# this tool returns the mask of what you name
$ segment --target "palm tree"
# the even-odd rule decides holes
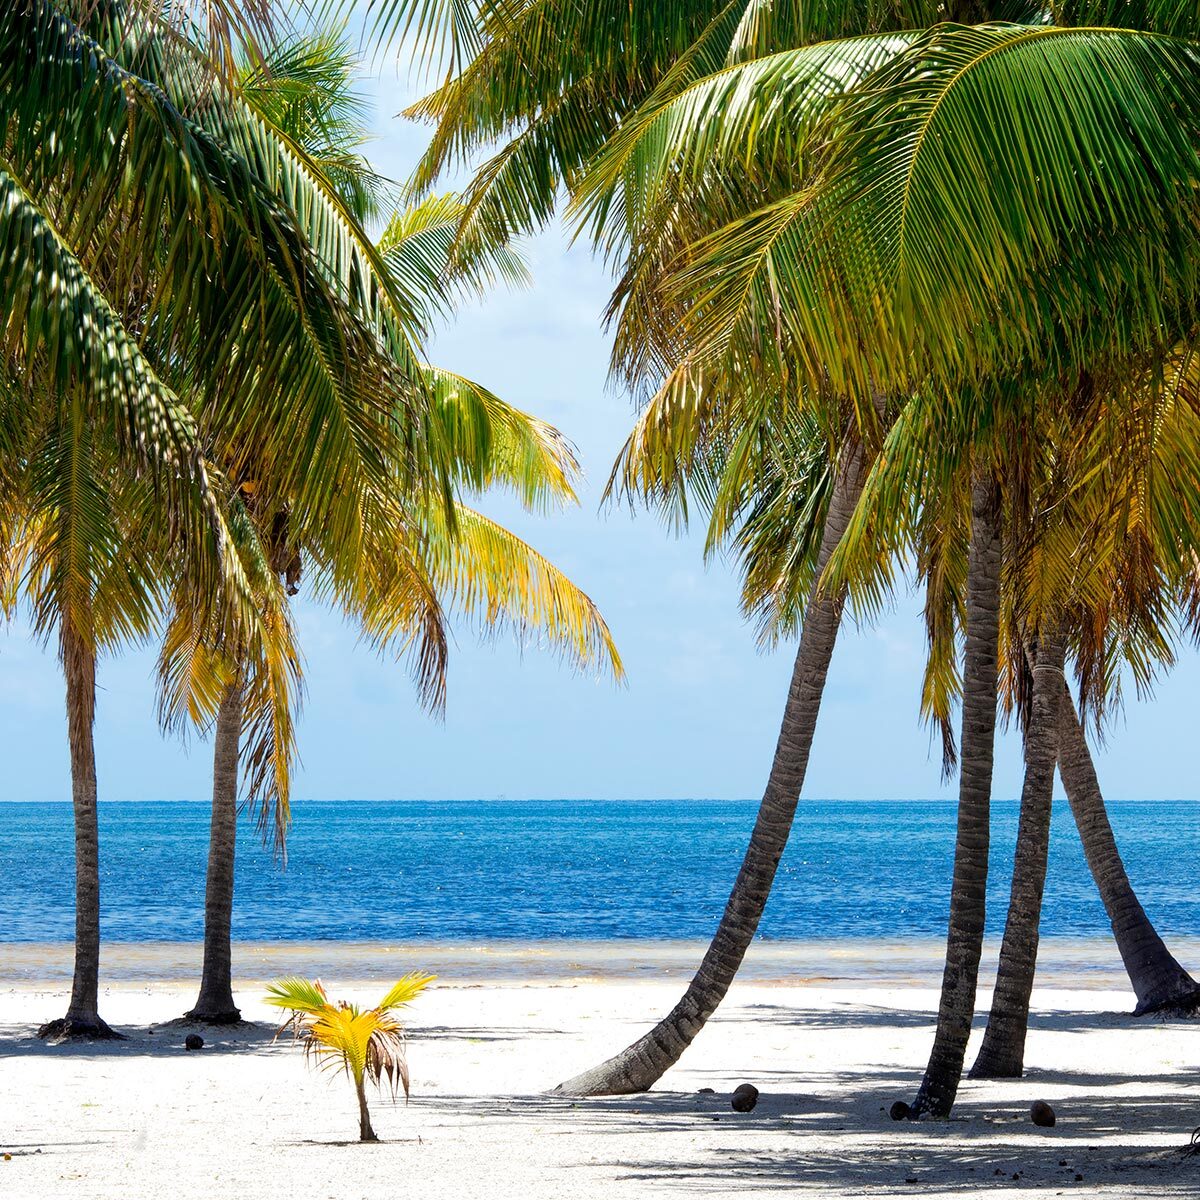
[[[1129,55],[1130,113],[1153,95],[1155,153],[1168,165],[1172,202],[1187,204],[1195,157],[1175,123],[1174,88],[1187,85],[1189,50],[1143,34],[1084,34],[1041,28],[946,30],[815,44],[731,67],[726,62],[760,53],[781,30],[755,6],[753,17],[735,14],[734,51],[717,17],[668,70],[648,68],[631,93],[647,97],[611,138],[607,112],[590,125],[576,118],[570,92],[558,106],[542,95],[534,35],[545,32],[549,5],[490,23],[486,4],[474,63],[419,108],[440,121],[429,163],[446,161],[520,114],[529,125],[479,172],[479,221],[544,220],[546,199],[529,180],[566,181],[602,243],[627,259],[617,298],[617,356],[632,379],[655,379],[690,361],[693,373],[763,381],[757,400],[795,396],[794,378],[853,397],[860,412],[878,391],[905,395],[927,377],[952,390],[983,375],[1002,377],[1021,359],[1081,357],[1159,337],[1160,296],[1146,292],[1147,307],[1096,304],[1086,258],[1105,253],[1120,287],[1146,285],[1145,261],[1161,261],[1163,241],[1125,253],[1126,209],[1096,204],[1091,165],[1118,160],[1090,152],[1061,178],[1057,129],[1075,113],[1047,119],[1061,95],[1044,100],[1036,72],[1019,80],[1023,60],[1075,73],[1095,57]],[[980,187],[964,198],[941,181],[958,177],[967,161],[984,181],[1002,161],[1039,196],[1048,177],[1062,187],[1050,219],[995,204],[1013,188]],[[1018,142],[993,148],[994,135],[978,126],[975,88],[989,88],[1023,133]],[[1163,176],[1143,173],[1125,156],[1109,185],[1161,208]],[[1081,85],[1089,138],[1124,124],[1106,114],[1113,97]],[[554,12],[565,24],[561,42],[550,37],[549,71],[577,54],[585,18]],[[1062,214],[1073,211],[1098,232],[1096,244],[1063,254]],[[610,52],[594,72],[575,61],[579,98],[620,56]],[[777,47],[845,33],[820,27],[820,17]],[[1048,263],[1059,263],[1047,305],[1036,285]],[[1184,266],[1172,295],[1191,305],[1191,284]],[[930,114],[945,122],[946,139],[923,137]],[[578,163],[581,144],[607,141],[591,162]],[[972,81],[943,104],[946,79]],[[1180,58],[1165,73],[1149,66],[1149,57]],[[703,419],[703,406],[680,407],[682,421]],[[1169,205],[1170,238],[1187,226]],[[974,992],[974,971],[966,954],[964,991]],[[1120,313],[1121,325],[1094,320],[1099,311]],[[974,264],[987,261],[1003,266],[984,278]],[[697,1024],[689,1004],[674,1025]],[[978,828],[978,807],[966,827]],[[531,160],[551,167],[538,175]]]
[[[1025,771],[1008,916],[1003,940],[991,1014],[982,1047],[971,1071],[972,1077],[995,1078],[1021,1075],[1029,1005],[1037,953],[1040,915],[1047,865],[1054,773],[1058,755],[1065,641],[1062,629],[1053,627],[1038,638],[1036,654],[1032,660],[1032,688],[1031,709],[1025,740]]]
[[[1142,690],[1150,688],[1156,667],[1171,666],[1172,599],[1191,583],[1195,536],[1190,515],[1200,494],[1193,456],[1200,434],[1200,413],[1190,353],[1149,379],[1133,372],[1109,395],[1103,381],[1091,380],[1057,427],[1043,428],[1037,440],[1040,461],[1023,472],[1025,480],[1039,480],[1027,532],[1013,531],[1009,558],[1026,557],[1028,563],[1010,563],[1008,675],[1025,718],[1027,768],[1014,865],[1010,905],[987,1032],[971,1075],[978,1077],[1009,1077],[1021,1075],[1046,866],[1054,762],[1078,755],[1079,728],[1071,755],[1064,756],[1061,735],[1074,721],[1074,706],[1062,677],[1067,637],[1074,643],[1082,694],[1096,706],[1099,717],[1119,689],[1111,680],[1114,663],[1128,663]],[[1196,993],[1175,963],[1176,1004]],[[1080,780],[1070,779],[1071,793],[1080,791]]]
[[[162,518],[153,481],[134,477],[106,427],[91,425],[86,397],[79,391],[60,402],[34,391],[34,401],[20,425],[27,437],[13,446],[3,498],[5,539],[0,549],[31,610],[36,633],[57,642],[65,679],[76,853],[76,953],[72,992],[65,1017],[41,1027],[40,1036],[115,1036],[97,1011],[100,934],[100,875],[94,726],[97,660],[102,652],[146,637],[153,625],[159,567],[163,557]]]
[[[845,597],[844,588],[825,589],[819,578],[847,527],[860,494],[867,467],[861,444],[851,444],[838,462],[820,540],[816,570],[772,766],[751,839],[717,931],[690,985],[669,1015],[620,1054],[556,1087],[556,1091],[572,1095],[619,1094],[645,1091],[677,1061],[727,993],[758,926],[789,835],[810,752],[824,686],[835,643]]]
[[[459,494],[496,486],[510,488],[532,509],[574,501],[578,464],[559,431],[511,407],[479,385],[418,361],[415,369],[429,403],[427,435],[439,448],[445,476],[441,490],[427,496],[418,488],[399,506],[371,497],[371,519],[357,532],[356,557],[348,557],[342,529],[303,524],[295,500],[268,501],[262,471],[241,484],[239,529],[248,522],[262,583],[263,625],[285,635],[262,662],[236,644],[222,655],[203,654],[204,634],[190,625],[190,598],[182,594],[164,648],[160,701],[166,724],[215,713],[213,806],[206,891],[204,961],[199,997],[187,1017],[215,1025],[240,1019],[232,993],[231,928],[240,758],[246,765],[246,800],[259,811],[260,827],[282,849],[287,824],[294,699],[299,682],[284,593],[295,594],[304,563],[317,593],[338,605],[378,645],[413,650],[422,696],[435,708],[442,702],[445,653],[443,605],[478,611],[487,629],[507,623],[540,629],[580,667],[605,661],[619,678],[621,665],[607,629],[591,601],[522,541],[461,504]],[[361,225],[377,215],[386,186],[358,153],[367,135],[351,84],[355,55],[335,34],[288,37],[242,67],[241,87],[227,99],[232,113],[208,115],[211,126],[278,142],[268,160],[291,202],[336,207],[331,231],[338,241],[368,242]],[[522,283],[525,266],[507,246],[456,240],[462,205],[446,194],[394,214],[370,254],[379,289],[389,298],[393,345],[405,329],[422,336],[463,292],[483,292],[496,277]],[[411,366],[417,355],[406,352],[397,367]]]
[[[226,486],[207,455],[218,429],[222,468],[270,461],[269,486],[302,501],[305,520],[346,532],[348,508],[360,504],[363,480],[387,495],[399,461],[426,478],[440,454],[424,435],[426,394],[380,345],[377,298],[354,293],[313,251],[321,213],[290,209],[264,184],[263,159],[248,142],[214,138],[136,69],[154,69],[153,14],[127,20],[114,8],[47,0],[20,0],[0,14],[0,242],[9,306],[4,332],[6,400],[26,392],[39,404],[38,423],[53,432],[54,462],[16,445],[17,466],[0,477],[25,481],[2,505],[21,514],[13,526],[33,532],[25,584],[43,633],[57,629],[68,682],[79,872],[76,983],[67,1019],[46,1026],[47,1035],[107,1033],[97,1011],[99,922],[94,763],[90,740],[97,650],[140,635],[159,574],[134,570],[153,546],[187,587],[197,624],[257,640],[263,635],[255,597],[227,520]],[[145,496],[128,513],[116,506],[118,498]],[[204,401],[199,422],[188,409],[194,398]]]
[[[1124,965],[1136,997],[1135,1015],[1175,1011],[1192,1012],[1200,1002],[1200,986],[1175,958],[1147,916],[1128,878],[1107,813],[1087,740],[1070,692],[1065,683],[1059,709],[1059,737],[1058,766],[1072,814],[1079,831],[1089,869],[1098,887]]]
[[[853,160],[848,150],[844,169],[834,160],[828,168],[829,194],[838,205],[827,213],[815,212],[812,195],[797,190],[794,200],[781,201],[701,243],[700,256],[693,254],[680,270],[679,288],[704,297],[694,333],[728,354],[730,345],[744,339],[746,361],[758,364],[762,361],[761,329],[773,327],[782,333],[783,347],[773,352],[785,361],[793,339],[801,342],[794,351],[797,358],[806,353],[804,341],[823,347],[836,346],[834,336],[815,324],[827,318],[808,298],[821,292],[812,277],[824,268],[821,258],[826,252],[819,243],[809,247],[810,230],[821,230],[834,243],[843,232],[857,228],[855,219],[834,217],[834,211],[846,212],[848,206],[861,202],[866,246],[859,254],[847,249],[847,261],[864,270],[860,283],[850,276],[851,295],[861,285],[864,304],[871,305],[866,295],[879,296],[876,263],[895,271],[893,251],[878,244],[900,233],[915,244],[919,225],[928,220],[930,237],[945,237],[944,231],[935,234],[932,214],[945,214],[945,203],[930,196],[929,207],[910,190],[912,224],[899,230],[890,212],[897,191],[880,183],[901,159],[885,157],[883,146],[893,155],[895,145],[902,143],[901,125],[914,114],[935,112],[939,120],[958,121],[934,100],[931,107],[913,97],[907,81],[908,96],[888,97],[888,84],[908,58],[915,62],[924,51],[915,46],[878,71],[870,86],[862,88],[862,107],[876,106],[870,124],[864,116],[860,141],[850,138],[847,145],[856,147]],[[946,1112],[952,1099],[969,1026],[978,957],[977,939],[982,933],[982,910],[986,841],[986,795],[991,731],[986,715],[964,704],[964,729],[975,729],[969,752],[964,732],[963,800],[968,809],[960,814],[955,894],[958,903],[952,906],[950,952],[935,1050],[922,1092],[915,1107],[919,1111]],[[932,309],[928,303],[948,282],[960,302],[976,287],[969,264],[934,261],[914,245],[904,245],[903,280],[897,291],[921,314],[919,326],[909,316],[885,322],[885,329],[903,328],[905,335],[927,335]],[[974,369],[995,370],[1009,353],[1004,340],[1027,333],[1029,326],[1022,318],[981,318],[981,325],[960,310],[953,316],[945,311],[945,328],[987,328],[987,338],[996,330],[996,342],[976,348],[984,361]],[[701,149],[684,153],[708,154],[706,179],[713,176],[712,148],[724,145],[727,136],[731,147],[742,146],[736,131],[747,129],[750,117],[725,108],[688,142]],[[926,366],[938,372],[953,368],[940,347],[922,341],[920,350],[882,345],[879,360],[863,355],[875,385],[886,377],[889,361],[909,367],[930,348]],[[714,82],[705,100],[710,102],[719,85],[723,98],[735,94],[741,84],[770,80],[773,86],[766,93],[779,98],[779,65],[765,63],[727,74],[725,79]],[[1084,310],[1071,333],[1070,353],[1094,353],[1102,350],[1102,339],[1113,333],[1096,328]],[[1007,239],[1004,251],[996,251],[1000,261],[1011,263],[1020,243],[1009,238],[998,217],[982,218],[987,202],[980,194],[979,213],[971,218],[972,230]],[[986,691],[995,689],[986,666],[989,655],[968,656],[965,672],[965,693],[970,699],[973,679]],[[1016,33],[963,32],[944,35],[955,40],[961,36],[965,50],[973,38],[981,39],[978,48],[969,53],[986,54],[982,41],[1012,36],[1014,46],[1021,44]],[[772,124],[760,132],[766,146],[774,151],[776,130],[798,121],[786,104],[779,104],[779,127]],[[933,169],[923,165],[920,177],[910,173],[911,160],[900,173],[912,187],[922,187]],[[852,126],[858,127],[854,109],[860,101],[854,96],[841,113],[835,111],[826,119],[830,125],[850,114]],[[691,157],[673,162],[668,182],[690,171]],[[1164,136],[1174,139],[1172,105],[1164,106]],[[1048,331],[1037,340],[1043,345],[1062,347],[1063,337]],[[808,65],[797,52],[795,77],[805,78]],[[979,301],[991,306],[996,300],[994,280],[987,280],[988,299]],[[652,169],[640,165],[628,175],[644,180]],[[1140,184],[1157,193],[1159,184],[1146,175]],[[1054,285],[1061,290],[1070,281],[1072,268]],[[956,82],[962,79],[964,64],[959,60],[954,69]],[[1145,86],[1153,93],[1159,84],[1145,75]],[[839,191],[838,176],[845,169],[845,192]],[[921,142],[944,152],[944,143],[935,141]],[[1043,34],[1025,31],[1020,38],[1040,38]],[[746,100],[746,114],[754,113],[753,99]],[[993,261],[990,251],[972,261]],[[1095,98],[1102,108],[1109,103],[1108,96]],[[831,251],[828,272],[831,279],[835,273]],[[1075,33],[1076,49],[1087,37]],[[895,103],[893,108],[881,116],[880,107]],[[1156,337],[1153,329],[1133,336]],[[851,362],[848,369],[856,373],[864,368]],[[981,606],[985,612],[995,604],[994,598]],[[981,699],[976,708],[988,708],[988,701]],[[951,353],[960,355],[962,346],[956,344]],[[1003,104],[1013,104],[1013,98],[1005,94]],[[659,290],[671,296],[670,285]],[[1040,111],[1035,103],[1026,112]],[[972,640],[968,618],[968,647]],[[696,108],[700,102],[694,97],[690,102]],[[1122,322],[1129,316],[1120,308]],[[972,155],[963,147],[964,160]],[[990,358],[997,366],[984,366]],[[669,127],[665,117],[659,127]],[[1181,280],[1181,290],[1191,286]],[[1114,258],[1124,249],[1111,251]],[[870,509],[878,517],[880,507]],[[846,382],[855,385],[852,374]],[[1038,352],[1036,342],[1029,351]],[[1131,36],[1134,45],[1141,39]]]
[[[402,1088],[407,1100],[410,1086],[403,1028],[395,1011],[413,1001],[436,977],[412,973],[397,981],[377,1006],[365,1011],[347,1002],[330,1003],[321,982],[292,977],[279,980],[269,985],[265,1003],[291,1011],[291,1016],[283,1028],[292,1028],[297,1039],[303,1043],[306,1054],[321,1066],[344,1072],[354,1084],[359,1110],[360,1142],[378,1142],[370,1120],[365,1085],[368,1080],[381,1088],[387,1083],[393,1096]]]

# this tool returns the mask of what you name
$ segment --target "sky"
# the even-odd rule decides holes
[[[526,247],[534,286],[466,307],[427,347],[430,360],[478,380],[511,402],[558,425],[577,447],[586,475],[578,509],[534,518],[501,497],[479,505],[533,543],[597,601],[615,636],[627,670],[626,684],[574,672],[536,646],[521,648],[510,638],[484,645],[467,626],[455,632],[444,721],[419,710],[405,665],[372,654],[339,618],[300,598],[298,616],[308,690],[299,726],[301,759],[294,792],[301,799],[353,799],[758,797],[766,779],[795,649],[790,643],[764,654],[738,611],[738,582],[727,562],[704,563],[699,533],[678,538],[650,514],[599,506],[603,484],[634,416],[630,398],[606,385],[608,342],[600,324],[610,280],[602,266],[555,227]],[[818,798],[951,797],[956,786],[941,784],[938,747],[917,717],[923,648],[919,597],[900,595],[892,611],[870,628],[845,627],[833,659],[804,792]],[[96,736],[100,798],[115,800],[204,800],[211,794],[211,747],[202,737],[165,740],[154,726],[152,653],[144,650],[101,662]],[[0,800],[57,800],[70,796],[62,681],[53,653],[37,645],[20,619],[0,633]],[[1193,798],[1200,794],[1191,754],[1200,659],[1190,649],[1150,703],[1130,703],[1096,756],[1102,785],[1111,799]],[[386,176],[404,178],[420,151],[426,131],[392,116],[415,90],[389,65],[366,83],[378,109],[369,157]],[[1010,731],[999,745],[994,791],[999,798],[1020,794],[1020,740]]]

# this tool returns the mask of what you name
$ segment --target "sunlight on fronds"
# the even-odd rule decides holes
[[[528,510],[543,512],[557,506],[578,503],[575,488],[581,471],[574,449],[557,428],[510,405],[479,384],[438,367],[425,366],[425,379],[457,480],[476,491],[495,487],[511,490]]]
[[[518,537],[481,514],[461,504],[455,507],[453,530],[446,525],[439,512],[431,514],[427,527],[427,551],[432,575],[455,607],[476,621],[481,632],[490,635],[512,629],[524,645],[527,638],[536,638],[547,650],[556,651],[578,669],[611,673],[618,680],[623,677],[623,666],[612,635],[593,601],[545,558]]]

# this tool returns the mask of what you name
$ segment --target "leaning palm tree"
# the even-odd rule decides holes
[[[402,1087],[406,1100],[410,1089],[404,1031],[395,1011],[413,1001],[436,977],[412,972],[397,981],[376,1007],[365,1010],[346,1002],[330,1003],[321,982],[294,977],[277,980],[269,986],[265,1003],[288,1010],[291,1014],[283,1029],[291,1028],[308,1056],[320,1066],[345,1073],[354,1084],[359,1110],[359,1141],[375,1143],[379,1140],[372,1126],[366,1096],[366,1082],[389,1088],[393,1098]]]
[[[1116,943],[1136,998],[1135,1015],[1175,1011],[1193,1012],[1200,1003],[1200,985],[1171,952],[1145,911],[1129,879],[1107,812],[1085,732],[1066,683],[1058,715],[1060,721],[1058,766],[1073,817],[1081,836],[1089,871],[1097,883]]]
[[[528,124],[478,174],[478,220],[503,225],[524,207],[534,221],[545,219],[545,189],[564,179],[605,246],[626,260],[617,299],[617,355],[633,379],[661,380],[691,363],[690,374],[759,381],[756,403],[795,401],[797,380],[850,398],[859,417],[869,416],[875,394],[905,395],[932,379],[939,396],[980,395],[979,376],[1002,378],[1019,362],[1080,357],[1110,343],[1134,345],[1156,336],[1163,298],[1148,287],[1147,261],[1163,263],[1163,245],[1189,224],[1176,205],[1189,203],[1192,156],[1173,116],[1186,108],[1189,49],[1152,36],[1048,30],[1037,7],[991,14],[969,5],[955,15],[973,21],[993,14],[1031,18],[1031,27],[919,32],[941,14],[892,12],[876,36],[838,43],[846,29],[823,11],[788,26],[771,18],[791,6],[722,9],[686,51],[648,62],[628,94],[642,100],[614,137],[608,111],[589,124],[571,106],[624,64],[617,50],[573,60],[589,18],[542,5],[497,17],[485,3],[476,58],[420,108],[440,123],[429,162],[445,161],[527,115]],[[1078,120],[1094,138],[1128,123],[1106,112],[1114,98],[1075,80],[1094,72],[1082,63],[1124,54],[1137,64],[1116,103],[1138,112],[1154,96],[1153,150],[1171,174],[1170,237],[1156,230],[1126,256],[1109,241],[1141,205],[1159,206],[1161,177],[1119,154],[1083,153],[1078,169],[1057,158],[1061,123]],[[963,865],[953,939],[960,962],[947,977],[956,1042],[973,999],[982,885],[968,845],[985,818],[993,718],[980,713],[964,755],[964,782],[974,802],[959,843]],[[703,1002],[688,1001],[638,1047],[636,1073],[625,1056],[577,1081],[588,1088],[652,1083],[719,1001],[725,972],[704,971],[696,980]],[[973,190],[962,199],[943,181],[957,178],[967,161],[983,180],[1003,161],[1036,197],[1053,177],[1056,200],[1037,216],[995,204],[1011,187]],[[1122,324],[1101,324],[1086,260],[1096,246],[1113,261],[1114,301],[1132,280],[1147,305],[1113,304]],[[975,90],[993,88],[1022,130],[1021,156],[970,121],[988,105]],[[766,823],[745,861],[769,888],[780,843],[778,822]],[[748,945],[757,922],[732,905],[717,935],[726,963],[737,963],[729,948]],[[676,9],[667,5],[660,23],[634,5],[604,16],[649,35],[666,29]],[[1109,186],[1122,191],[1127,207],[1098,203],[1091,176],[1096,162],[1115,164]],[[1063,215],[1073,213],[1069,227],[1096,227],[1096,243],[1063,257]],[[1054,112],[1064,68],[1089,115]],[[581,84],[558,103],[538,93],[564,59],[572,66],[558,77]],[[1187,305],[1192,289],[1185,255],[1167,267]],[[981,614],[995,609],[995,571],[974,608]],[[946,139],[920,137],[931,114],[951,132]],[[945,104],[938,90],[951,77],[971,80]],[[564,58],[547,32],[550,19],[562,22]],[[1048,263],[1061,265],[1047,292],[1037,287]],[[602,150],[580,166],[578,147],[588,141]],[[968,684],[987,708],[985,676]],[[1004,267],[983,279],[975,265],[986,260]],[[701,408],[680,405],[683,421],[701,420]],[[994,650],[971,661],[986,676]],[[730,66],[773,47],[781,53]],[[1170,65],[1151,68],[1143,50]],[[1046,68],[1026,75],[1024,58]]]

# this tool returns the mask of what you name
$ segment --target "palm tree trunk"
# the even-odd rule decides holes
[[[678,1060],[724,998],[756,932],[781,857],[785,849],[804,778],[822,694],[844,603],[844,592],[826,593],[815,586],[805,612],[802,632],[772,767],[748,847],[715,936],[685,994],[666,1018],[620,1054],[556,1087],[555,1092],[572,1095],[630,1094],[647,1090]],[[863,487],[867,467],[861,445],[845,450],[837,470],[818,557],[818,580],[846,529]]]
[[[1166,1011],[1194,1012],[1200,1005],[1200,987],[1170,952],[1145,913],[1128,879],[1107,814],[1087,741],[1065,680],[1060,711],[1059,769],[1089,867],[1110,920],[1115,939],[1137,1000],[1135,1015]]]
[[[217,715],[214,739],[213,793],[206,889],[203,967],[199,998],[187,1018],[210,1024],[233,1024],[241,1019],[233,998],[231,972],[231,934],[237,825],[237,800],[239,777],[239,745],[244,715],[244,691],[240,677],[227,684]]]
[[[65,678],[74,816],[76,873],[75,888],[76,927],[73,989],[66,1016],[41,1026],[38,1037],[57,1039],[67,1037],[108,1038],[119,1037],[98,1015],[98,991],[100,944],[100,901],[99,848],[94,733],[96,663],[94,646],[82,636],[66,616],[61,624],[60,645]]]
[[[968,566],[962,717],[960,795],[946,957],[936,1033],[925,1075],[909,1115],[944,1118],[950,1114],[961,1077],[963,1061],[972,1023],[985,922],[990,809],[996,711],[1001,549],[998,488],[991,478],[977,480],[972,493],[972,527]]]
[[[1058,752],[1065,646],[1062,629],[1053,629],[1041,638],[1033,665],[1032,705],[1025,740],[1025,772],[1008,913],[1000,954],[996,985],[983,1043],[970,1075],[976,1078],[1012,1078],[1022,1076],[1030,1000],[1036,967],[1040,921],[1049,847],[1054,775]]]
[[[355,1079],[356,1092],[359,1106],[360,1124],[360,1142],[375,1142],[379,1140],[371,1124],[365,1090],[365,1082],[361,1076]]]

